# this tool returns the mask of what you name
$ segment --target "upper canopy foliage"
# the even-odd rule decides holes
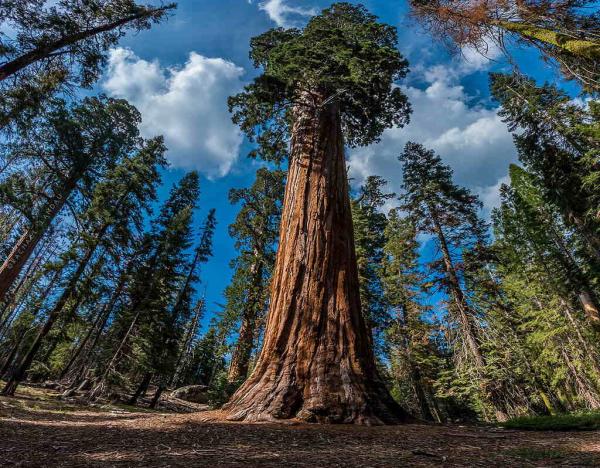
[[[273,29],[252,39],[250,56],[256,67],[262,67],[263,71],[243,92],[230,98],[229,103],[234,122],[239,124],[248,136],[261,144],[260,156],[266,159],[279,160],[285,156],[292,108],[300,96],[308,94],[315,97],[315,107],[334,103],[338,106],[347,143],[352,146],[369,144],[377,140],[385,128],[407,124],[410,108],[406,96],[394,85],[395,81],[405,76],[408,70],[408,63],[396,48],[397,33],[394,27],[377,22],[377,18],[363,7],[342,3],[337,3],[311,19],[304,29]]]

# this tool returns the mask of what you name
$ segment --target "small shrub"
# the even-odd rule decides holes
[[[523,417],[515,418],[503,424],[503,427],[511,429],[547,431],[563,431],[586,430],[596,430],[600,429],[600,411],[594,411],[592,412],[582,412],[567,414],[560,414],[552,416],[545,416]]]

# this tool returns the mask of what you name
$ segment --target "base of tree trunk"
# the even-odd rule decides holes
[[[241,394],[239,390],[232,400],[222,407],[227,419],[234,421],[259,422],[275,422],[283,420],[295,419],[310,423],[376,425],[405,423],[415,421],[389,396],[388,389],[378,390],[374,384],[367,390],[361,385],[341,384],[337,392],[309,395],[316,390],[317,384],[311,389],[286,384],[279,382],[264,383],[258,382],[248,388],[244,385]]]
[[[5,386],[0,394],[4,396],[14,396],[15,393],[20,381],[16,380],[12,377]]]

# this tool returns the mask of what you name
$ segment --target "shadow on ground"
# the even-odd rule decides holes
[[[178,414],[152,413],[128,413],[121,409],[111,410],[60,404],[44,397],[37,405],[35,399],[25,401],[18,398],[0,398],[0,466],[55,467],[94,467],[98,466],[149,467],[184,466],[188,467],[221,466],[383,467],[416,466],[600,466],[600,432],[581,432],[573,433],[504,431],[492,428],[449,426],[431,426],[414,424],[394,427],[372,427],[254,424],[231,423],[219,420],[219,413]]]

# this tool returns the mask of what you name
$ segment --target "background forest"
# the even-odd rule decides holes
[[[4,395],[14,395],[19,385],[44,383],[59,389],[63,396],[91,402],[112,399],[156,408],[165,394],[184,386],[200,386],[203,399],[216,409],[228,401],[252,371],[262,345],[279,236],[290,143],[289,115],[281,110],[294,76],[326,66],[317,49],[295,39],[319,26],[312,17],[331,4],[294,4],[290,2],[185,2],[150,6],[131,0],[5,0],[0,3],[0,369]],[[331,8],[374,21],[367,9],[394,27],[384,32],[403,55],[378,56],[374,68],[360,69],[375,53],[334,84],[344,108],[350,198],[362,309],[380,373],[395,400],[413,417],[431,421],[505,421],[519,417],[600,409],[600,102],[600,17],[594,3],[585,0],[457,2],[414,0],[406,2],[366,2],[365,9],[340,3]],[[384,108],[363,108],[364,92],[382,74],[396,83]],[[211,18],[223,16],[235,4],[230,34],[210,24]],[[331,61],[347,64],[342,53]]]

